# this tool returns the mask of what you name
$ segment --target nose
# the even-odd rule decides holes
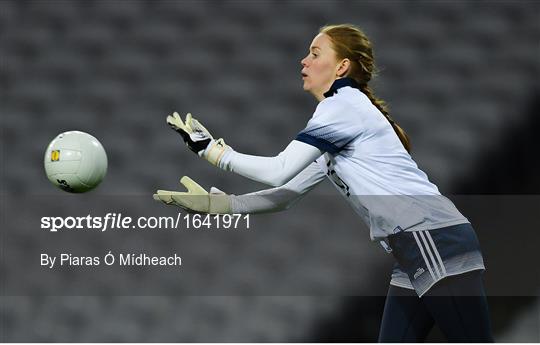
[[[300,63],[301,63],[302,66],[305,67],[307,66],[307,56],[303,58]]]

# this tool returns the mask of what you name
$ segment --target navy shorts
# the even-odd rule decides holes
[[[420,297],[442,278],[476,270],[484,270],[485,268],[478,240],[474,230],[469,222],[448,227],[424,231],[400,232],[389,236],[388,241],[397,262],[396,269],[404,272],[408,277],[412,286]]]

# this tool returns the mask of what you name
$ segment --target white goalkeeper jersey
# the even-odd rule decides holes
[[[327,177],[347,200],[370,228],[371,239],[380,241],[390,251],[387,241],[400,244],[394,249],[394,256],[402,262],[394,268],[391,281],[392,285],[416,290],[420,297],[435,283],[444,277],[484,268],[482,258],[472,229],[452,226],[469,223],[448,198],[441,195],[438,189],[418,167],[403,146],[392,126],[386,118],[358,88],[354,80],[345,78],[336,80],[319,105],[306,127],[278,156],[270,158],[245,155],[231,150],[224,158],[221,167],[257,181],[275,186],[274,188],[237,196],[231,196],[231,207],[234,213],[249,213],[272,212],[287,209]],[[422,263],[419,254],[425,259],[426,269],[414,266]],[[430,276],[419,273],[430,271]],[[437,267],[432,273],[431,266]],[[442,271],[436,271],[439,266]]]
[[[325,94],[327,98],[320,102],[315,112],[304,130],[299,133],[296,140],[312,145],[325,152],[317,161],[321,169],[369,226],[372,240],[384,239],[389,235],[402,231],[416,231],[440,228],[469,222],[448,199],[441,195],[438,189],[419,168],[405,149],[390,123],[385,117],[372,103],[367,96],[358,89],[354,80],[349,78],[335,80],[330,91]],[[312,176],[313,181],[321,181],[317,176]]]

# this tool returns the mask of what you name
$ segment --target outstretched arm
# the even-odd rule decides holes
[[[190,212],[196,212],[217,214],[234,213],[259,213],[276,212],[288,209],[290,207],[323,180],[325,175],[317,163],[312,163],[286,184],[280,187],[260,191],[241,195],[228,195],[220,191],[216,188],[212,187],[209,193],[188,177],[182,177],[181,182],[188,190],[188,192],[183,192],[159,190],[154,195],[154,199],[161,201],[169,205],[175,205],[185,209]]]
[[[322,181],[326,175],[321,169],[318,163],[314,162],[309,165],[302,171],[288,182],[282,186],[242,195],[231,195],[231,205],[232,213],[265,213],[282,211],[288,209],[298,201],[306,194]]]
[[[213,164],[225,170],[229,170],[256,181],[273,186],[282,186],[299,173],[324,153],[321,149],[300,141],[294,140],[278,155],[274,157],[265,157],[242,154],[235,151],[221,139],[215,140],[206,128],[188,113],[184,122],[178,114],[174,114],[167,117],[167,123],[182,136],[187,146],[193,151]]]
[[[293,140],[279,155],[272,157],[265,157],[242,154],[231,149],[224,155],[219,164],[220,168],[231,171],[253,180],[276,187],[284,185],[308,166],[324,153],[317,148],[299,141]]]

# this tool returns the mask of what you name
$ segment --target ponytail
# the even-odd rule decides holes
[[[376,97],[373,92],[371,88],[365,84],[361,86],[361,91],[369,98],[373,105],[377,107],[380,112],[384,115],[389,122],[396,133],[401,142],[409,154],[411,151],[411,144],[410,139],[406,133],[392,118],[389,114],[385,101]]]

